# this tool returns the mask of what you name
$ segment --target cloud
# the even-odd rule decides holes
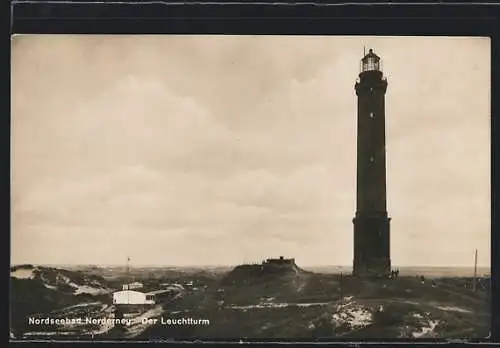
[[[302,264],[350,264],[352,260],[352,218],[355,208],[356,142],[356,96],[353,89],[364,40],[374,44],[382,56],[390,84],[386,98],[388,209],[392,219],[392,254],[394,263],[413,265],[427,260],[435,264],[469,264],[469,248],[480,248],[481,263],[489,263],[489,47],[484,40],[457,38],[394,38],[183,36],[42,36],[19,37],[12,47],[12,178],[13,259],[21,262],[104,263],[122,262],[126,252],[142,263],[197,264],[217,263],[230,264],[281,254],[297,257]],[[429,44],[433,47],[433,57],[417,58]],[[445,253],[440,246],[453,239],[453,250]]]

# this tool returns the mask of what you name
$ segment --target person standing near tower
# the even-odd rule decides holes
[[[354,228],[354,248],[353,275],[361,277],[388,277],[391,271],[390,250],[390,221],[386,207],[386,160],[385,137],[385,96],[388,84],[380,68],[380,58],[371,49],[361,60],[361,72],[354,88],[358,97],[357,113],[357,167],[356,212],[353,220]]]

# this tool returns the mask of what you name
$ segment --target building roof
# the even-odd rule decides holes
[[[113,294],[124,293],[136,293],[145,294],[145,293],[141,291],[131,290],[121,290],[113,292]]]
[[[145,293],[148,295],[155,295],[165,293],[167,293],[171,291],[170,289],[159,289],[161,290],[156,290]]]

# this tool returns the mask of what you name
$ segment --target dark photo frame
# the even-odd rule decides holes
[[[74,338],[57,337],[54,341],[69,342],[102,343],[121,342],[218,345],[223,344],[258,344],[293,343],[301,345],[346,344],[413,344],[500,343],[500,301],[496,295],[499,275],[497,252],[499,241],[496,231],[498,227],[496,188],[496,162],[498,155],[498,80],[500,76],[497,63],[499,49],[500,7],[493,4],[441,3],[363,3],[335,4],[323,2],[275,3],[269,2],[251,3],[147,2],[105,2],[13,1],[10,5],[11,15],[10,34],[81,34],[134,35],[143,34],[276,36],[383,36],[410,37],[420,36],[485,37],[490,38],[491,86],[491,149],[491,268],[490,279],[481,280],[489,283],[491,301],[491,330],[487,336],[469,338],[432,337],[416,339],[411,337],[377,337],[372,332],[370,337],[329,337],[319,333],[313,337],[280,339],[247,337],[211,338],[183,337],[181,333],[176,339],[157,335],[148,339],[125,339],[119,336],[91,339],[78,336]],[[399,269],[392,269],[389,254],[389,240],[394,233],[391,220],[392,212],[384,207],[376,210],[383,215],[373,216],[358,206],[347,219],[351,225],[350,233],[355,244],[363,245],[353,251],[355,276],[364,279],[382,277],[394,279],[399,273]],[[30,287],[20,286],[11,273],[37,265],[12,265],[13,192],[12,175],[14,121],[10,107],[6,113],[12,116],[2,118],[4,131],[2,153],[5,162],[11,164],[4,167],[3,177],[6,190],[2,190],[4,221],[11,242],[6,244],[9,265],[11,293],[8,300],[9,322],[15,309],[10,301],[15,298],[26,307],[31,305],[20,294]],[[366,52],[353,64],[356,68],[361,64],[361,73],[368,72],[370,76],[360,74],[355,88],[359,99],[366,87],[385,91],[383,79],[372,76],[371,71],[379,69],[379,58],[384,62],[384,54],[366,47]],[[374,96],[372,91],[369,100],[358,100],[358,109],[352,104],[352,116],[364,114],[376,117],[384,112],[382,98],[369,109]],[[386,194],[379,190],[367,193],[358,193],[356,202],[367,205],[385,205]],[[300,262],[277,255],[258,264],[254,269],[290,262],[300,270]],[[351,279],[350,270],[336,273],[334,281],[340,284],[341,293],[346,290]],[[32,339],[9,338],[12,343],[27,344],[37,341],[48,344],[47,339],[34,335]],[[363,162],[372,163],[373,156],[367,152],[357,159],[358,175]],[[49,295],[34,286],[34,301],[39,303]],[[436,284],[422,276],[413,280],[416,285],[421,281],[431,288]],[[127,259],[123,265],[128,278],[134,271]],[[134,291],[130,286],[121,290],[119,284],[112,285],[127,296]],[[55,269],[48,266],[44,270],[46,277],[61,277],[51,272]],[[363,183],[358,181],[357,186],[380,187],[379,182]],[[353,87],[357,76],[352,76],[352,85],[345,87],[355,94]],[[380,255],[372,255],[370,250],[387,250]],[[421,60],[431,56],[433,52],[422,52]],[[83,273],[91,278],[95,275],[86,268]],[[163,294],[148,292],[149,299]],[[245,325],[237,319],[227,319],[235,324]],[[378,230],[380,238],[369,238],[365,235],[373,236]],[[12,58],[12,47],[8,46],[8,54]],[[475,273],[473,286],[475,291],[477,286]],[[383,140],[378,147],[386,148]],[[216,286],[213,296],[219,296]],[[46,311],[59,308],[42,308]],[[9,100],[13,109],[12,95]],[[358,128],[358,150],[360,144]],[[62,276],[72,276],[63,272]],[[118,293],[115,300],[120,301]],[[27,164],[23,170],[30,168]]]

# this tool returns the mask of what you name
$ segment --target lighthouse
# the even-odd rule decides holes
[[[354,228],[354,248],[353,275],[357,277],[379,277],[388,275],[391,271],[390,248],[390,219],[387,212],[386,201],[386,161],[385,118],[385,96],[388,84],[381,69],[381,59],[371,49],[361,60],[359,77],[355,85],[355,90],[357,97],[357,169],[356,192],[356,212],[353,220]]]

